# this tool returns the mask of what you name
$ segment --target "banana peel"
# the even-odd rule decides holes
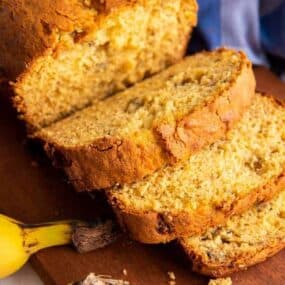
[[[119,235],[119,231],[116,224],[111,220],[98,220],[92,223],[88,223],[80,221],[71,220],[41,224],[28,225],[0,214],[0,279],[4,278],[14,273],[22,267],[28,260],[30,256],[42,249],[50,247],[71,244],[73,244],[80,253],[88,252],[100,248],[109,244],[116,240]]]

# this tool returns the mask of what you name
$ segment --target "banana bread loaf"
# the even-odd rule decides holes
[[[29,1],[18,0],[1,0],[0,5],[0,68],[13,83],[15,94],[15,105],[31,129],[37,129],[50,124],[66,115],[91,103],[95,98],[102,98],[123,89],[181,59],[187,44],[189,34],[197,20],[197,7],[196,0],[60,0]]]
[[[138,180],[167,164],[181,160],[224,136],[240,118],[251,103],[254,96],[255,82],[250,62],[243,53],[225,49],[221,49],[211,52],[205,52],[191,56],[157,75],[125,91],[103,100],[97,102],[91,106],[75,113],[67,118],[37,132],[35,136],[45,142],[45,149],[56,165],[64,168],[77,190],[92,190],[111,187],[116,184],[130,183]]]
[[[276,253],[285,247],[285,191],[283,191],[271,201],[258,204],[241,216],[235,216],[229,219],[224,226],[209,229],[202,235],[185,238],[180,241],[186,252],[191,258],[193,262],[193,269],[200,273],[216,277],[225,276],[230,274],[236,271],[243,270],[250,266],[263,261],[267,258]]]
[[[189,159],[172,167],[163,168],[139,182],[110,190],[108,196],[118,216],[120,223],[130,234],[136,240],[147,243],[166,242],[176,238],[198,234],[213,226],[223,224],[228,217],[245,211],[256,203],[270,198],[276,193],[285,188],[285,175],[284,171],[285,163],[285,108],[273,99],[265,96],[257,95],[253,104],[240,121],[228,134],[226,139],[217,142],[196,154],[192,155]]]

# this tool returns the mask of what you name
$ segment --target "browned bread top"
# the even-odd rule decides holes
[[[5,70],[6,74],[11,80],[15,80],[27,67],[27,65],[31,65],[34,59],[46,53],[53,53],[55,48],[59,49],[65,46],[56,46],[59,42],[61,33],[73,33],[73,36],[80,38],[80,31],[90,32],[90,29],[94,29],[98,17],[106,16],[112,9],[132,5],[140,1],[132,0],[106,0],[102,1],[98,0],[47,0],[43,1],[33,0],[28,1],[20,0],[2,0],[0,3],[0,25],[1,29],[0,50],[1,57],[0,62],[0,67]],[[83,38],[87,36],[84,33]]]

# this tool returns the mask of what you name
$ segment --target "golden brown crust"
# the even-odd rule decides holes
[[[52,145],[48,143],[45,144],[45,150],[53,162],[56,167],[64,168],[76,190],[80,191],[107,188],[117,183],[129,183],[135,180],[140,179],[147,173],[151,173],[161,166],[164,162],[163,154],[156,144],[150,144],[146,146],[135,144],[129,140],[117,139],[112,137],[99,139],[92,144],[82,147],[76,147],[67,150],[60,146]]]
[[[48,154],[57,165],[55,154],[60,154],[63,160],[69,160],[68,164],[59,166],[63,167],[77,190],[80,191],[84,190],[89,191],[111,187],[117,184],[122,184],[134,182],[152,173],[166,164],[174,162],[190,156],[191,154],[200,150],[204,147],[225,136],[227,132],[241,117],[244,112],[250,105],[255,95],[255,81],[250,62],[243,56],[243,63],[238,76],[231,84],[230,88],[218,96],[209,104],[184,117],[173,127],[175,131],[169,135],[167,129],[172,128],[168,125],[158,126],[153,130],[156,136],[159,132],[161,135],[156,142],[140,145],[134,141],[121,138],[107,137],[98,140],[89,145],[69,148],[51,143],[46,139],[45,144],[45,148]]]
[[[107,192],[108,198],[114,209],[122,228],[128,232],[133,239],[145,243],[158,243],[167,242],[180,237],[201,234],[206,229],[217,225],[221,225],[231,216],[243,213],[253,205],[257,203],[271,199],[275,195],[284,189],[285,185],[285,170],[282,174],[268,182],[265,186],[252,190],[249,194],[234,201],[226,201],[215,208],[201,208],[192,213],[186,212],[173,213],[163,212],[159,213],[155,212],[135,212],[134,210],[125,208],[123,205],[112,196],[111,192]]]
[[[4,0],[0,2],[0,25],[1,29],[0,46],[0,67],[5,70],[6,76],[11,80],[15,80],[21,73],[30,68],[35,59],[48,53],[56,53],[56,49],[62,48],[59,43],[61,33],[73,33],[81,29],[87,33],[83,36],[87,36],[88,32],[94,27],[94,17],[98,18],[102,15],[109,13],[112,9],[122,6],[131,5],[139,1],[125,0],[107,0],[103,1],[97,0],[88,1],[80,0],[55,0],[57,1],[47,0],[43,1],[31,0],[28,2],[21,0]],[[86,4],[90,1],[90,5]]]
[[[182,244],[182,246],[189,257],[192,261],[192,270],[201,274],[213,277],[224,277],[238,271],[245,270],[250,266],[260,263],[277,253],[281,250],[285,248],[285,240],[280,238],[276,238],[275,240],[270,240],[263,244],[261,248],[260,245],[254,253],[245,253],[242,255],[238,255],[231,259],[221,263],[217,262],[208,262],[204,257],[194,250],[188,248]]]
[[[240,52],[243,59],[243,64],[240,70],[239,76],[233,81],[228,90],[223,91],[223,93],[210,103],[201,108],[195,110],[183,118],[174,125],[164,124],[156,127],[155,131],[160,141],[169,157],[170,162],[176,162],[184,158],[210,144],[224,137],[229,129],[231,129],[234,124],[238,122],[251,103],[255,93],[255,80],[251,64],[244,53]],[[222,48],[217,51],[221,53],[224,49]]]

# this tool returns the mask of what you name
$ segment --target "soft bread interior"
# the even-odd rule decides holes
[[[271,201],[259,204],[240,216],[234,216],[228,220],[224,226],[209,229],[202,235],[185,238],[182,241],[185,250],[191,254],[193,258],[201,258],[202,263],[206,265],[218,267],[219,266],[229,266],[234,262],[241,262],[245,263],[265,248],[275,247],[279,243],[285,244],[285,191],[283,191]]]
[[[48,125],[74,111],[82,108],[91,103],[92,100],[106,97],[135,83],[175,62],[182,57],[191,28],[195,25],[197,8],[195,1],[175,0],[150,0],[146,1],[138,1],[133,5],[122,7],[106,16],[102,16],[96,21],[96,11],[94,11],[94,31],[85,31],[79,30],[72,33],[62,33],[58,35],[58,42],[54,52],[49,52],[35,62],[30,69],[15,86],[17,96],[15,100],[19,110],[32,127],[37,128]]]
[[[215,97],[223,95],[230,87],[241,71],[242,65],[245,64],[245,58],[243,54],[230,50],[223,49],[214,52],[197,54],[189,57],[159,74],[125,91],[101,101],[97,102],[90,107],[78,112],[71,116],[42,130],[38,134],[39,137],[43,137],[48,141],[66,147],[79,146],[83,146],[93,142],[97,139],[108,136],[131,139],[134,141],[141,139],[150,140],[152,136],[154,126],[164,123],[171,123],[175,122],[184,116],[214,100]],[[147,144],[146,140],[143,144]]]
[[[173,167],[165,167],[137,183],[112,190],[111,195],[123,211],[140,214],[149,212],[178,214],[195,212],[206,213],[222,205],[225,209],[230,208],[232,203],[250,194],[253,190],[266,184],[271,179],[275,179],[284,171],[285,159],[285,133],[284,129],[285,117],[285,111],[283,107],[270,98],[258,94],[252,105],[235,128],[229,132],[226,139],[218,141],[200,152],[193,155],[186,161],[180,163]]]

